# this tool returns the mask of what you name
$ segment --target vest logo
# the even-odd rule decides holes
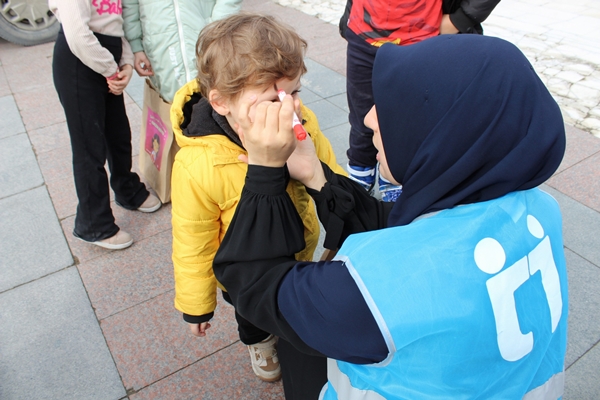
[[[562,301],[559,275],[552,252],[550,238],[544,235],[544,229],[538,220],[531,215],[527,215],[527,226],[530,233],[541,241],[531,252],[512,265],[503,270],[506,260],[506,255],[503,247],[497,240],[489,237],[480,240],[476,246],[474,252],[475,263],[480,270],[494,276],[487,280],[486,284],[492,307],[496,326],[498,346],[502,357],[508,361],[518,361],[532,351],[534,343],[533,331],[523,334],[520,328],[517,313],[514,294],[517,289],[539,270],[541,274],[541,280],[550,312],[551,320],[551,332],[555,331],[562,314]]]

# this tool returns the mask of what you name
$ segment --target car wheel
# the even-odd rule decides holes
[[[17,44],[29,46],[43,43],[55,40],[57,34],[60,27],[59,22],[49,9],[48,4],[48,0],[0,0],[0,37]]]

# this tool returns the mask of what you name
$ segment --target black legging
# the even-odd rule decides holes
[[[111,174],[110,185],[115,193],[116,201],[126,209],[137,209],[144,201],[150,195],[136,173],[131,172],[132,160],[131,131],[124,104],[123,94],[118,96],[109,93],[106,78],[86,66],[71,52],[61,28],[55,44],[53,58],[53,72],[54,84],[64,110],[71,141],[74,179],[77,196],[79,201],[75,220],[74,235],[88,241],[96,241],[110,237],[117,233],[119,228],[115,223],[110,204],[108,178],[104,166],[107,160]],[[122,51],[121,38],[95,34],[102,46],[109,50],[116,60],[120,60]]]
[[[256,344],[264,340],[270,336],[270,334],[255,326],[250,322],[244,318],[235,311],[235,316],[238,326],[238,331],[241,342],[248,345]],[[230,304],[233,304],[230,296],[226,291],[222,291],[222,295],[225,301]]]

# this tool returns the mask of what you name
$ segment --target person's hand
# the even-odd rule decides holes
[[[117,75],[114,79],[107,79],[108,86],[109,88],[109,92],[115,95],[121,95],[129,82],[131,78],[133,71],[133,67],[127,63],[126,65],[122,66],[119,71]]]
[[[193,323],[189,324],[190,330],[193,335],[198,337],[202,337],[206,336],[206,330],[210,328],[211,324],[208,322],[202,322],[204,323],[197,324],[193,324]]]
[[[237,118],[238,123],[237,130],[241,140],[248,153],[247,160],[248,164],[259,165],[271,167],[282,167],[296,147],[296,139],[292,127],[294,107],[294,102],[291,96],[287,95],[282,102],[275,102],[265,101],[256,106],[253,122],[249,116],[250,109],[256,101],[256,95],[240,100],[239,114]]]
[[[311,189],[320,190],[324,185],[326,181],[320,160],[317,155],[313,141],[309,137],[305,140],[297,142],[296,148],[287,160],[287,164],[290,175],[290,177],[299,181]]]
[[[457,34],[459,31],[453,24],[450,19],[450,15],[448,14],[444,14],[442,18],[441,24],[440,27],[440,34]]]
[[[152,66],[144,51],[141,51],[134,53],[134,67],[139,76],[154,76]]]

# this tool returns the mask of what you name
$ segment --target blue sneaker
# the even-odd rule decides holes
[[[382,201],[387,202],[395,202],[402,193],[402,185],[397,186],[393,184],[379,174],[378,178],[379,192],[381,196]]]
[[[358,183],[367,191],[372,194],[375,183],[375,176],[376,172],[375,167],[370,168],[368,167],[363,167],[355,166],[348,164],[347,166],[347,170],[349,174],[349,178]]]

